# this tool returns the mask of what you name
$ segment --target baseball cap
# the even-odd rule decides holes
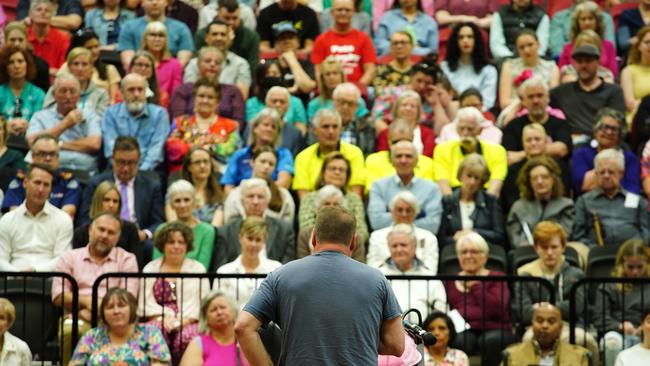
[[[588,56],[596,58],[600,58],[600,50],[596,47],[594,45],[588,44],[583,44],[573,49],[572,54],[572,58],[575,58],[577,56]]]
[[[299,34],[297,30],[296,30],[291,22],[281,22],[274,27],[274,35],[276,38],[285,33]]]

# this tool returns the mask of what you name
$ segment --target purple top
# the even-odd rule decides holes
[[[456,288],[455,281],[449,281],[444,284],[447,293],[448,303],[451,309],[456,309],[470,325],[472,329],[481,330],[504,329],[510,328],[509,308],[510,298],[508,286],[508,282],[504,281],[486,282],[479,282],[470,288],[469,293],[463,293]],[[488,276],[500,276],[505,275],[500,271],[490,271]]]
[[[173,91],[177,87],[181,84],[183,72],[183,68],[179,61],[175,58],[170,58],[165,60],[161,60],[158,65],[156,70],[156,74],[158,81],[159,89],[165,91],[168,95],[172,95]]]
[[[481,18],[497,11],[500,5],[498,0],[436,0],[435,8],[439,10],[447,10],[452,15],[472,15]]]
[[[605,67],[612,71],[615,79],[618,79],[619,72],[618,67],[616,56],[616,49],[614,45],[611,41],[607,40],[602,40],[602,48],[600,60],[600,64]],[[572,42],[565,45],[561,54],[558,61],[558,64],[560,68],[565,65],[568,65],[573,63],[572,56],[573,44]]]
[[[229,84],[220,84],[221,90],[221,99],[218,111],[218,115],[238,121],[240,126],[240,131],[242,131],[245,123],[244,119],[245,105],[241,93],[237,87]],[[194,115],[193,109],[194,105],[193,97],[194,83],[185,83],[178,87],[171,96],[169,107],[169,112],[172,119],[179,116],[186,115]]]

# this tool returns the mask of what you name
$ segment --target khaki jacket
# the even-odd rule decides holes
[[[501,366],[522,366],[535,365],[539,364],[540,358],[536,347],[532,340],[531,341],[519,343],[511,346],[506,349],[508,355],[507,360],[501,363]],[[554,366],[589,366],[588,350],[582,347],[574,345],[568,343],[560,342],[557,346],[555,353]]]

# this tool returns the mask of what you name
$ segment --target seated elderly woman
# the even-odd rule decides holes
[[[220,182],[224,187],[226,195],[243,180],[251,177],[253,172],[252,166],[250,162],[254,151],[269,145],[275,149],[277,157],[275,168],[272,173],[272,176],[278,186],[288,189],[291,187],[291,183],[294,171],[294,163],[291,151],[285,147],[280,146],[283,127],[283,122],[280,115],[276,109],[272,108],[264,108],[248,123],[250,131],[247,141],[247,146],[239,150],[232,154],[229,160]]]
[[[481,155],[473,153],[466,156],[460,165],[457,174],[462,185],[454,189],[453,194],[443,197],[443,205],[444,209],[440,229],[438,235],[442,246],[454,244],[461,237],[471,232],[479,233],[488,243],[505,246],[505,235],[502,211],[497,198],[487,193],[482,186],[486,183],[490,175],[486,162]]]
[[[450,366],[465,366],[470,365],[468,356],[462,351],[458,349],[450,347],[455,341],[457,335],[453,321],[449,316],[442,312],[434,312],[428,315],[423,322],[423,329],[433,334],[437,341],[435,344],[425,347],[425,366],[449,365]]]
[[[617,354],[622,350],[633,346],[641,341],[638,331],[641,325],[637,322],[644,310],[650,306],[650,284],[635,284],[607,283],[599,286],[597,294],[594,312],[594,324],[602,337],[600,346],[605,349],[605,356],[604,365],[612,366]],[[650,255],[646,243],[640,239],[631,239],[622,244],[617,253],[614,267],[611,274],[614,278],[650,278]]]
[[[234,218],[245,216],[244,209],[241,200],[242,192],[254,182],[254,177],[266,181],[271,193],[268,209],[265,214],[274,217],[282,219],[290,223],[294,223],[295,205],[294,200],[289,192],[286,188],[278,186],[272,179],[272,175],[275,170],[277,164],[278,158],[276,150],[269,146],[264,146],[254,150],[250,164],[253,170],[251,179],[244,180],[240,186],[234,189],[228,194],[224,204],[224,208],[225,222],[229,222]]]
[[[137,324],[137,299],[125,289],[115,287],[108,290],[101,303],[99,310],[99,318],[102,325],[92,329],[84,334],[78,342],[71,360],[68,366],[82,366],[91,364],[132,365],[147,365],[156,366],[171,365],[171,356],[168,347],[159,329],[151,324]]]
[[[418,244],[416,250],[416,254],[433,273],[437,274],[439,252],[438,245],[438,241],[435,235],[427,230],[416,227],[414,223],[420,211],[419,202],[413,193],[405,190],[398,193],[391,200],[389,206],[390,213],[392,220],[392,225],[378,230],[373,231],[370,237],[367,256],[367,264],[374,267],[378,267],[383,263],[390,258],[390,251],[388,247],[387,240],[388,234],[394,225],[401,224],[407,224],[415,227],[414,233]]]
[[[271,193],[266,181],[259,178],[251,178],[249,183],[242,183],[241,203],[243,207],[243,217],[235,217],[218,230],[218,244],[215,251],[213,264],[217,268],[236,259],[241,253],[241,248],[239,244],[239,238],[241,226],[245,218],[252,217],[259,217],[264,219],[268,226],[268,240],[266,244],[266,257],[285,263],[295,259],[296,252],[293,224],[281,219],[267,215]]]
[[[217,273],[228,274],[266,274],[281,266],[283,263],[267,258],[262,254],[267,242],[269,233],[268,226],[262,218],[253,216],[245,219],[241,226],[239,236],[239,242],[241,249],[241,254],[233,261],[225,264],[217,269]],[[250,298],[261,281],[254,279],[222,279],[218,281],[218,288],[237,300],[237,302],[243,306]]]
[[[236,340],[234,326],[237,315],[237,306],[233,300],[223,292],[215,290],[207,294],[201,301],[199,325],[198,327],[199,335],[191,341],[181,359],[180,366],[226,365],[231,366],[245,366],[249,365]]]
[[[623,144],[623,139],[626,133],[626,123],[624,114],[617,110],[606,107],[599,110],[593,130],[594,139],[591,144],[577,149],[573,152],[572,163],[572,174],[573,188],[576,195],[581,193],[590,191],[597,187],[597,179],[594,164],[594,160],[597,154],[606,149],[618,149],[623,151],[625,163],[624,172],[621,182],[621,186],[628,191],[639,194],[640,190],[640,163],[638,157],[631,151],[625,148]]]
[[[114,182],[108,181],[104,181],[98,185],[93,194],[89,214],[91,222],[98,214],[105,212],[109,212],[119,217],[121,210],[122,202],[120,190]],[[144,257],[144,245],[140,240],[138,234],[138,228],[135,223],[125,220],[121,220],[121,226],[120,236],[118,240],[117,246],[122,248],[136,256],[138,262],[138,266],[141,270],[145,266]],[[88,223],[80,225],[75,229],[72,242],[73,248],[78,248],[85,247],[89,242],[89,227],[92,223]]]
[[[297,258],[301,258],[311,254],[313,247],[310,241],[312,232],[314,228],[317,213],[322,208],[330,206],[338,206],[350,209],[350,201],[360,200],[356,194],[344,195],[340,188],[332,184],[327,184],[315,192],[311,192],[307,195],[308,201],[302,200],[300,207],[300,229],[297,241]],[[358,217],[359,212],[353,211],[357,220],[356,234],[357,238],[357,243],[363,243],[363,245],[357,245],[351,257],[361,262],[365,262],[365,244],[368,234],[363,211],[363,204],[360,202],[361,213],[361,222]],[[307,202],[308,208],[304,203]]]
[[[0,359],[4,365],[27,366],[31,365],[32,359],[32,355],[27,343],[13,335],[9,331],[13,324],[16,318],[16,310],[13,304],[6,298],[0,298],[0,325],[0,351],[0,355],[2,355]]]
[[[386,237],[387,247],[391,256],[379,265],[378,269],[385,275],[407,275],[433,276],[437,273],[429,267],[422,261],[426,258],[419,258],[416,254],[418,246],[414,225],[401,223],[391,227]],[[434,308],[446,312],[447,304],[445,290],[441,280],[391,280],[391,286],[402,309],[416,308],[425,318]],[[410,321],[417,321],[415,318]]]
[[[406,30],[399,30],[390,34],[390,46],[389,50],[392,60],[385,64],[381,64],[377,66],[374,78],[372,84],[375,90],[375,95],[381,94],[385,87],[392,86],[398,86],[410,83],[410,73],[413,63],[411,58],[414,47],[414,35]]]
[[[221,96],[219,85],[208,79],[200,79],[195,83],[194,94],[196,100],[193,113],[189,115],[179,116],[172,122],[171,131],[166,143],[165,149],[167,154],[168,168],[169,174],[180,169],[184,157],[193,146],[202,147],[211,152],[213,158],[221,165],[225,165],[231,155],[240,147],[241,141],[238,122],[219,115],[217,111]]]
[[[567,234],[560,224],[550,221],[542,221],[535,226],[532,235],[534,243],[533,247],[539,258],[516,269],[519,276],[527,276],[540,277],[546,279],[555,286],[555,304],[559,309],[565,323],[560,338],[563,342],[568,342],[569,332],[569,301],[571,288],[573,284],[584,277],[584,273],[580,268],[572,266],[565,258],[564,253],[567,246]],[[542,288],[533,282],[515,283],[515,293],[518,298],[514,298],[512,302],[513,317],[517,319],[522,325],[528,327],[523,337],[524,342],[532,339],[533,333],[531,327],[533,310],[544,302],[548,302],[549,298],[548,290]],[[578,327],[575,328],[577,343],[586,347],[592,354],[595,364],[599,364],[599,356],[598,346],[593,336],[583,329],[584,320],[583,316],[586,304],[584,287],[578,287],[576,294],[576,310]]]
[[[172,358],[174,365],[178,363],[187,345],[197,333],[197,324],[199,317],[199,300],[203,293],[207,293],[210,289],[209,281],[205,279],[179,279],[168,277],[141,281],[138,310],[140,316],[146,316],[148,322],[162,331],[164,338],[172,351]],[[173,222],[165,225],[156,231],[154,238],[154,245],[163,255],[147,264],[143,269],[143,273],[205,273],[207,269],[199,262],[187,257],[187,253],[193,249],[194,232],[186,224],[179,222]]]
[[[320,173],[316,181],[315,191],[309,192],[304,195],[300,202],[299,213],[299,230],[301,231],[307,228],[311,228],[315,225],[318,209],[316,208],[315,201],[318,196],[317,191],[327,185],[333,185],[343,193],[347,208],[352,211],[357,220],[357,234],[360,235],[357,239],[359,243],[366,243],[368,236],[368,230],[365,218],[365,210],[363,202],[359,195],[353,192],[347,190],[348,185],[351,174],[351,164],[339,151],[335,151],[328,154],[324,157]]]
[[[560,169],[555,160],[547,156],[543,155],[529,159],[521,168],[517,181],[522,197],[514,203],[508,214],[506,228],[509,241],[512,248],[533,245],[532,231],[539,222],[547,220],[559,223],[563,228],[565,232],[571,232],[575,213],[573,200],[563,196],[564,186],[560,177]]]
[[[192,184],[196,190],[196,206],[194,214],[197,218],[204,222],[210,223],[217,228],[223,224],[223,205],[224,193],[219,181],[219,177],[215,165],[212,160],[210,152],[200,147],[193,147],[185,157],[181,171],[171,175],[169,178],[168,184],[179,178],[186,180]],[[165,215],[168,221],[175,221],[176,214],[169,203],[165,208]]]
[[[177,220],[186,225],[192,230],[194,237],[193,248],[186,253],[186,257],[197,261],[201,263],[206,271],[209,270],[215,242],[215,228],[209,223],[203,222],[198,219],[195,214],[197,198],[195,189],[190,182],[182,179],[176,181],[168,187],[166,197],[167,205],[169,205],[175,214],[174,220],[168,220],[168,222]],[[152,260],[159,258],[164,255],[160,250],[154,249]]]
[[[449,307],[458,311],[463,318],[468,322],[471,328],[460,333],[452,346],[462,349],[469,354],[481,353],[481,365],[498,365],[500,360],[500,353],[493,350],[502,350],[509,344],[515,341],[511,326],[509,313],[510,299],[507,281],[465,281],[450,281],[445,283]],[[473,232],[460,237],[456,243],[456,251],[461,269],[460,276],[500,276],[504,273],[485,268],[489,252],[489,246],[485,240],[480,234]]]

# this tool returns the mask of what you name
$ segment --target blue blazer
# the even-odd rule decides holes
[[[157,227],[164,222],[163,197],[160,182],[149,177],[144,174],[139,172],[136,176],[134,186],[135,203],[134,203],[137,222],[139,229],[147,229],[153,234]],[[113,170],[109,170],[100,174],[93,176],[89,181],[84,191],[82,200],[80,218],[82,226],[90,222],[89,213],[93,195],[97,186],[102,182],[106,180],[115,182]]]

